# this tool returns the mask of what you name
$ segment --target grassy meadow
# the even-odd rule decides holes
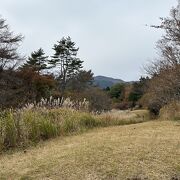
[[[180,174],[180,123],[177,121],[158,121],[160,120],[136,124],[99,128],[94,129],[85,133],[72,136],[57,138],[42,142],[35,147],[31,147],[24,151],[16,151],[12,153],[5,153],[0,156],[0,179],[28,179],[51,179],[74,180],[78,179],[83,180],[122,180],[126,179],[133,180],[143,180],[147,179],[158,180],[165,180],[178,179]]]
[[[157,180],[161,179],[166,180],[179,180],[180,176],[180,122],[176,120],[164,120],[161,118],[158,120],[150,120],[150,115],[147,110],[123,111],[114,110],[99,114],[95,114],[66,108],[52,109],[39,108],[35,109],[27,109],[15,111],[10,110],[2,112],[0,118],[0,172],[0,180],[19,179],[23,180],[38,179],[51,179],[74,180],[78,179],[87,180],[142,180],[149,179]],[[167,116],[167,112],[164,109],[164,112]]]
[[[171,1],[150,1],[146,3],[135,1],[110,1],[54,1],[10,1],[5,1],[1,3],[2,12],[5,12],[5,18],[0,15],[0,180],[180,180],[180,0],[176,6],[172,4],[169,16],[158,18],[159,14],[165,13]],[[156,30],[160,30],[161,35],[155,46],[156,54],[150,44],[157,39],[155,34]],[[10,18],[12,25],[23,32],[17,33],[12,30],[6,16]],[[143,63],[141,77],[137,68]],[[69,34],[75,36],[76,42],[69,36],[61,36]],[[24,47],[20,47],[25,38],[26,40]],[[159,21],[155,20],[156,14]],[[145,62],[148,57],[149,61]]]

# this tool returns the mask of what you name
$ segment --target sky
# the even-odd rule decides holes
[[[70,36],[75,43],[76,41],[76,46],[80,48],[78,55],[84,62],[84,68],[87,70],[91,69],[95,75],[102,75],[122,79],[127,81],[138,80],[140,76],[144,73],[142,67],[157,56],[156,49],[155,50],[156,43],[161,37],[163,32],[159,30],[151,28],[146,25],[159,25],[160,23],[159,17],[165,17],[169,16],[169,12],[172,7],[177,5],[177,0],[0,0],[0,15],[5,18],[13,31],[17,33],[21,33],[25,38],[20,48],[20,52],[24,55],[28,56],[31,52],[36,50],[41,47],[49,56],[53,55],[52,46],[63,37]]]

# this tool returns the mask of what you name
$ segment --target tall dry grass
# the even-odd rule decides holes
[[[146,120],[143,115],[139,115],[135,113],[127,112],[122,112],[114,111],[97,115],[86,112],[75,110],[68,108],[47,109],[45,108],[34,108],[36,109],[31,109],[15,110],[17,111],[10,110],[4,111],[0,113],[0,152],[11,148],[20,147],[26,147],[30,145],[34,144],[42,140],[53,138],[59,136],[65,136],[73,134],[81,133],[95,127],[105,127],[110,126],[130,124],[143,122]]]
[[[102,120],[104,125],[107,124],[107,126],[112,125],[121,125],[134,124],[144,122],[150,119],[150,116],[148,111],[146,110],[140,110],[132,111],[128,110],[122,111],[116,110],[112,110],[112,111],[101,113],[98,117],[100,120],[101,122]]]

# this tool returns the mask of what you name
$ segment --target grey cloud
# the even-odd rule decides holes
[[[145,24],[158,24],[159,22],[158,18],[161,16],[168,16],[169,11],[172,6],[176,6],[177,2],[176,0],[108,0],[26,0],[2,0],[0,10],[2,16],[6,18],[14,31],[19,32],[25,35],[25,39],[21,51],[28,55],[32,51],[40,47],[44,48],[48,55],[52,54],[52,45],[63,36],[71,36],[80,48],[79,56],[85,61],[85,68],[87,69],[91,68],[96,75],[103,75],[112,76],[117,78],[121,78],[125,80],[137,80],[140,74],[140,67],[149,59],[155,57],[156,53],[154,49],[155,43],[160,37],[162,32],[146,27]]]

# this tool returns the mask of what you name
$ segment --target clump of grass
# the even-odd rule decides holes
[[[87,129],[90,129],[94,127],[100,126],[100,123],[97,118],[96,118],[89,114],[87,114],[83,115],[80,119],[80,126],[81,126]]]
[[[123,125],[134,124],[144,122],[150,119],[149,112],[146,110],[128,111],[130,110],[124,111],[120,111],[114,110],[110,112],[106,112],[99,115],[98,117],[102,125],[102,126],[106,126]]]
[[[4,139],[3,139],[5,146],[10,147],[15,147],[18,137],[18,135],[16,127],[16,121],[14,121],[12,113],[9,111],[10,112],[5,112],[4,115],[6,118],[7,119],[2,119],[2,122],[4,126],[1,134],[4,134]]]
[[[138,115],[134,113],[126,112],[114,112],[104,113],[100,115],[94,115],[87,112],[83,112],[71,109],[66,108],[52,109],[39,108],[35,109],[27,109],[16,111],[11,110],[2,112],[0,116],[0,151],[6,150],[10,148],[20,147],[24,147],[30,144],[36,143],[42,140],[53,138],[58,136],[62,136],[80,133],[92,128],[99,127],[105,127],[110,126],[130,124],[142,122],[144,121],[142,115]]]

